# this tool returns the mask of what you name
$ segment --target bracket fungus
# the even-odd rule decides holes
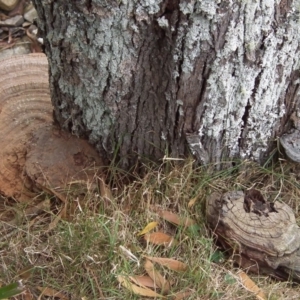
[[[0,61],[0,139],[1,143],[0,152],[0,193],[8,197],[12,197],[19,201],[28,201],[34,196],[36,191],[44,188],[63,189],[72,180],[88,180],[95,175],[94,165],[102,165],[99,155],[87,141],[76,137],[62,131],[53,124],[52,114],[53,108],[51,103],[48,79],[48,63],[45,54],[40,54],[21,55]]]
[[[280,142],[282,146],[285,150],[286,155],[293,161],[299,163],[300,163],[300,130],[296,129],[293,129],[291,132],[287,133],[280,137]]]
[[[282,146],[285,150],[285,152],[289,159],[290,159],[295,162],[300,163],[300,118],[298,117],[298,113],[294,112],[291,117],[291,121],[292,121],[295,128],[291,129],[291,131],[287,133],[286,133],[280,137],[280,142]]]
[[[217,238],[222,247],[231,253],[233,258],[240,266],[256,273],[267,274],[279,279],[285,280],[290,278],[297,282],[300,282],[300,229],[296,223],[295,217],[292,208],[285,203],[277,202],[273,204],[264,200],[260,192],[253,190],[249,190],[254,192],[246,195],[240,191],[236,191],[228,192],[224,194],[214,193],[208,197],[206,213],[209,226]],[[262,197],[251,197],[259,194]]]

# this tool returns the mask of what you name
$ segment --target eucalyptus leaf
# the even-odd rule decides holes
[[[5,299],[10,297],[15,296],[21,293],[22,292],[24,287],[21,280],[20,281],[4,286],[0,288],[0,299]]]

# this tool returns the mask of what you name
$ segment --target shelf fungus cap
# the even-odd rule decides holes
[[[291,160],[295,162],[300,163],[300,130],[296,129],[294,129],[289,133],[287,133],[280,137],[280,142],[282,146],[285,150],[286,154]]]
[[[232,191],[222,194],[216,192],[211,194],[207,198],[206,216],[208,225],[221,246],[230,254],[234,261],[244,268],[250,271],[261,274],[267,274],[285,280],[290,279],[300,283],[300,229],[296,221],[294,213],[292,208],[283,202],[270,202],[265,200],[261,194],[261,198],[256,196],[258,191],[255,190],[255,194],[250,192],[245,194],[241,191]],[[250,212],[247,206],[250,202]]]
[[[82,182],[85,186],[97,178],[98,166],[102,166],[102,161],[95,149],[85,140],[76,137],[57,128],[53,123],[52,113],[53,109],[50,98],[47,57],[43,54],[35,53],[35,54],[15,56],[11,58],[0,60],[0,194],[15,199],[20,202],[32,201],[42,190],[53,189],[67,193],[71,190],[69,186],[75,182]]]
[[[265,254],[272,257],[281,257],[294,252],[300,248],[300,230],[296,222],[293,210],[287,204],[279,202],[275,202],[275,212],[260,215],[253,212],[248,213],[244,208],[244,193],[240,191],[231,191],[222,195],[214,193],[208,197],[207,204],[207,210],[206,212],[209,225],[214,231],[229,243],[229,239],[237,241],[240,244]]]

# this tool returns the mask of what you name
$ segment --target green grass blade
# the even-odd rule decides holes
[[[0,299],[5,299],[10,297],[15,296],[19,294],[23,291],[23,286],[21,281],[17,281],[19,282],[12,283],[8,285],[4,286],[0,288]]]

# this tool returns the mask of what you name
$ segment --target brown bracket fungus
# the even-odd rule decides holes
[[[53,189],[58,187],[62,189],[72,180],[86,180],[95,174],[95,170],[89,167],[96,165],[101,165],[101,160],[96,152],[86,141],[61,131],[53,125],[52,112],[48,79],[48,63],[45,54],[32,54],[28,55],[16,56],[0,61],[0,139],[1,143],[0,152],[0,193],[8,197],[12,197],[19,201],[27,201],[34,195],[33,191],[44,187]]]
[[[249,201],[241,191],[234,191],[223,194],[214,193],[208,197],[206,213],[209,226],[224,249],[229,250],[232,254],[233,259],[242,267],[253,272],[258,273],[271,275],[276,278],[285,280],[290,278],[300,283],[300,230],[296,222],[293,211],[289,206],[284,203],[277,202],[270,206],[265,200],[262,205],[255,206],[256,199],[252,198],[251,210],[247,210],[245,206]],[[263,209],[264,214],[256,211],[258,207]]]
[[[285,150],[286,154],[291,160],[295,162],[300,163],[300,130],[296,129],[294,129],[289,133],[287,133],[280,137],[280,142],[282,146]]]

